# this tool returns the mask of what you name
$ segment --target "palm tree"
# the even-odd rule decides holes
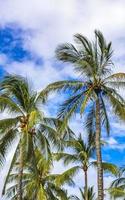
[[[119,198],[124,200],[125,198],[125,168],[123,167],[122,166],[119,170],[119,172],[116,178],[112,183],[109,189],[108,190],[109,193],[111,198],[111,199],[115,200],[113,199],[119,199]]]
[[[59,153],[55,153],[54,156],[56,160],[63,160],[64,164],[66,165],[71,164],[71,163],[76,165],[76,168],[79,170],[77,171],[82,170],[84,174],[84,181],[85,185],[84,190],[85,200],[89,200],[88,197],[88,171],[89,167],[94,166],[92,167],[97,167],[97,162],[92,160],[92,157],[94,157],[95,147],[94,134],[89,134],[86,140],[87,141],[84,141],[81,135],[81,133],[78,138],[74,139],[75,140],[66,141],[66,147],[69,147],[69,151],[67,152],[73,152],[71,153],[63,152]],[[116,175],[117,173],[117,167],[114,165],[110,163],[103,162],[102,164],[103,166],[103,170],[107,172],[109,172]],[[67,148],[66,150],[68,150]]]
[[[4,161],[7,153],[10,146],[15,140],[18,141],[17,148],[16,146],[15,152],[10,165],[10,168],[7,175],[3,192],[4,194],[6,183],[12,168],[17,158],[19,158],[19,162],[18,189],[18,200],[22,200],[22,185],[23,167],[25,162],[31,159],[35,163],[35,159],[34,148],[37,146],[41,152],[47,156],[50,152],[50,144],[47,139],[54,145],[56,144],[60,145],[60,139],[69,139],[73,132],[67,127],[63,133],[59,133],[57,126],[60,125],[61,121],[51,118],[45,118],[40,108],[44,101],[44,97],[42,92],[36,93],[38,92],[33,91],[28,82],[28,80],[20,76],[8,75],[4,79],[1,83],[0,88],[1,88],[0,103],[0,108],[1,112],[7,110],[11,116],[10,118],[0,120],[0,157],[1,165]]]
[[[61,174],[54,174],[51,172],[53,167],[53,161],[51,155],[49,155],[49,159],[47,161],[43,154],[37,149],[35,149],[36,166],[33,165],[33,163],[27,163],[24,169],[22,180],[23,188],[22,187],[23,193],[23,199],[34,200],[32,199],[39,200],[68,200],[67,193],[63,188],[64,183],[65,184],[74,184],[72,177],[75,173],[76,172],[76,168],[74,167],[71,172],[71,169],[70,171],[68,170],[64,172]],[[6,197],[10,198],[13,200],[17,199],[17,194],[18,196],[17,190],[18,172],[16,171],[19,164],[15,164],[13,171],[9,176],[8,181],[8,187],[6,190]]]
[[[59,60],[68,63],[73,64],[74,70],[80,74],[79,80],[67,80],[56,82],[51,84],[44,90],[44,94],[46,94],[46,98],[49,93],[53,91],[66,91],[66,95],[69,94],[68,99],[64,102],[60,108],[58,117],[64,119],[64,124],[62,129],[75,112],[82,114],[86,108],[87,118],[87,123],[86,125],[90,132],[90,129],[95,131],[96,135],[95,137],[96,145],[98,183],[98,200],[103,200],[104,196],[103,191],[103,180],[102,157],[100,140],[101,138],[101,131],[102,125],[104,125],[108,134],[109,134],[110,128],[107,109],[109,105],[112,106],[113,113],[117,114],[121,119],[125,119],[125,102],[117,90],[125,87],[125,73],[117,73],[113,74],[111,68],[111,67],[115,68],[112,61],[112,54],[113,54],[111,42],[107,43],[102,33],[96,30],[95,33],[95,41],[90,42],[87,38],[80,34],[77,34],[74,36],[77,46],[72,45],[74,44],[68,43],[59,45],[56,50],[56,55]]]
[[[95,195],[93,188],[94,187],[89,187],[87,193],[87,199],[90,200],[96,200]],[[82,191],[84,190],[80,188],[80,192],[82,199],[78,199],[80,198],[76,196],[70,196],[70,198],[68,199],[73,200],[86,200],[86,194]]]

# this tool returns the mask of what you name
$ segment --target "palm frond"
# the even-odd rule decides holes
[[[87,85],[87,83],[82,81],[74,80],[66,80],[64,81],[60,81],[49,84],[45,89],[40,92],[39,93],[37,99],[36,97],[36,102],[38,102],[42,100],[44,102],[45,102],[47,98],[49,93],[57,91],[57,92],[62,91],[62,92],[71,91],[75,91],[80,89],[86,85]]]
[[[92,104],[89,108],[86,114],[84,121],[84,125],[87,131],[87,133],[91,135],[91,134],[95,132],[95,106],[93,102]]]
[[[101,111],[100,110],[101,114],[102,125],[104,125],[108,136],[109,136],[110,132],[110,126],[109,119],[106,107],[105,103],[102,96],[101,98],[100,96],[101,102],[101,103],[100,107]]]
[[[106,91],[107,93],[106,95],[113,108],[114,114],[116,114],[120,119],[124,120],[125,118],[125,111],[124,107],[125,103],[124,99],[115,91],[114,90],[110,90],[109,87]]]
[[[89,99],[90,101],[92,96],[93,90],[93,88],[91,87],[86,91],[84,99],[81,105],[80,113],[81,115],[84,111],[89,101]]]
[[[9,130],[13,128],[17,128],[16,127],[19,121],[20,117],[14,117],[16,118],[11,118],[1,119],[0,122],[0,134],[5,132],[5,131]]]
[[[111,163],[103,162],[102,163],[102,167],[105,173],[106,172],[110,173],[116,176],[118,174],[118,170],[117,166]],[[97,161],[93,161],[92,163],[91,161],[91,165],[95,167],[97,167]]]
[[[75,46],[70,43],[66,43],[64,44],[58,45],[57,49],[56,50],[56,55],[57,59],[62,61],[65,62],[73,63],[77,62],[81,55],[80,54],[75,47]]]
[[[58,175],[55,181],[56,185],[59,186],[66,184],[73,186],[75,185],[74,181],[72,179],[78,172],[80,168],[78,167],[80,166],[76,166],[74,167],[73,167],[62,173],[63,174]]]
[[[18,106],[16,102],[15,102],[10,98],[5,95],[1,94],[3,95],[0,95],[0,111],[3,112],[6,108],[8,112],[15,114],[23,114],[23,112],[19,106]]]
[[[125,178],[124,177],[120,177],[116,179],[111,183],[111,187],[117,187],[122,185],[123,183],[125,186]]]
[[[124,190],[120,187],[112,187],[114,188],[109,188],[108,191],[110,195],[110,197],[114,200],[117,198],[119,199],[120,198],[125,198],[125,190]]]
[[[15,150],[15,152],[12,159],[10,166],[5,179],[2,191],[2,195],[4,195],[6,190],[6,186],[7,186],[9,178],[10,178],[10,175],[14,166],[15,162],[17,158],[17,152],[19,148],[19,146],[18,144]]]
[[[76,112],[80,105],[80,104],[84,98],[84,92],[81,93],[71,97],[64,102],[61,106],[59,112],[58,117],[66,120],[66,121],[71,118],[72,115]]]
[[[17,129],[13,130],[15,129],[11,129],[5,133],[0,140],[0,164],[2,165],[4,163],[6,156],[7,153],[9,148],[13,143],[14,141],[17,137]]]
[[[53,154],[55,160],[60,161],[58,160],[63,160],[64,164],[67,165],[71,163],[77,163],[78,161],[77,155],[73,154],[71,154],[60,152],[62,153],[57,153]]]
[[[92,45],[90,41],[89,42],[88,38],[85,37],[81,34],[78,33],[74,35],[74,38],[77,44],[81,44],[84,52],[85,49],[86,53],[87,51],[89,55],[92,55],[93,53]]]
[[[125,73],[115,73],[111,75],[104,79],[104,82],[107,83],[111,81],[114,82],[112,81],[116,82],[120,82],[118,83],[125,81]]]

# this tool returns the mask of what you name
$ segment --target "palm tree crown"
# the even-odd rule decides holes
[[[56,146],[60,147],[61,139],[64,140],[68,139],[73,136],[73,132],[67,127],[63,133],[58,132],[58,128],[62,122],[56,119],[52,118],[46,118],[40,108],[44,101],[44,97],[42,92],[38,93],[32,90],[28,81],[28,80],[20,76],[8,75],[4,79],[1,83],[0,107],[1,111],[7,110],[12,116],[12,117],[5,119],[0,119],[0,160],[2,165],[4,160],[10,146],[16,138],[18,141],[17,148],[15,148],[15,152],[6,178],[5,185],[3,191],[3,195],[5,190],[7,180],[11,171],[13,165],[18,158],[19,158],[18,162],[20,166],[19,169],[20,182],[19,186],[20,200],[22,199],[21,189],[22,185],[21,181],[23,173],[23,167],[25,161],[30,160],[34,161],[34,150],[36,147],[47,157],[50,152],[50,144]]]
[[[31,162],[26,163],[24,167],[23,178],[22,176],[23,182],[23,199],[27,199],[30,200],[34,199],[39,200],[52,200],[50,199],[57,200],[68,200],[67,193],[67,191],[63,189],[63,185],[66,184],[70,184],[68,185],[74,184],[72,177],[75,172],[75,168],[71,171],[68,170],[60,174],[54,174],[52,173],[53,165],[53,161],[51,155],[49,155],[49,159],[46,160],[46,159],[42,153],[37,149],[35,149],[35,152],[36,166]],[[8,179],[7,183],[6,196],[12,199],[17,199],[17,189],[18,173],[17,169],[18,167],[18,163],[15,163],[15,164],[11,173]]]
[[[56,90],[58,91],[60,90],[65,91],[67,90],[72,92],[71,97],[66,100],[59,111],[59,117],[61,117],[68,120],[74,112],[78,112],[80,110],[81,115],[89,102],[90,103],[89,116],[90,112],[92,116],[93,113],[94,115],[95,101],[98,97],[99,99],[100,106],[102,118],[102,123],[105,124],[108,134],[109,132],[109,125],[105,101],[111,103],[115,114],[119,115],[120,117],[124,119],[123,107],[125,103],[123,98],[120,95],[116,89],[125,88],[125,73],[118,73],[112,74],[111,65],[114,69],[114,65],[111,59],[113,54],[112,47],[111,43],[106,43],[105,39],[100,31],[95,31],[95,42],[90,42],[87,38],[80,34],[76,34],[74,37],[77,47],[72,44],[68,43],[64,44],[58,46],[56,50],[57,59],[67,63],[72,63],[75,71],[79,73],[81,76],[80,80],[73,80],[61,81],[53,83],[47,86],[47,87],[44,91],[45,94],[48,95],[48,93]]]
[[[76,173],[78,173],[81,169],[84,174],[84,195],[86,196],[85,200],[88,200],[88,189],[89,191],[88,184],[88,171],[90,167],[98,168],[97,167],[97,162],[98,161],[94,160],[95,154],[95,143],[94,139],[95,135],[93,134],[89,134],[86,140],[83,140],[83,139],[80,133],[79,137],[65,142],[66,146],[66,149],[68,152],[59,152],[54,154],[54,158],[57,160],[63,160],[64,163],[67,167],[67,165],[72,163],[76,168]],[[105,172],[111,173],[111,174],[115,175],[119,172],[118,171],[117,167],[113,164],[105,162],[102,162],[103,170]],[[69,153],[70,150],[71,153]]]

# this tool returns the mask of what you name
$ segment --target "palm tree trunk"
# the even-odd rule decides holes
[[[20,150],[19,155],[19,176],[18,189],[18,200],[23,200],[22,194],[23,196],[22,189],[22,183],[23,169],[23,153],[22,144],[20,141],[20,147],[19,152]]]
[[[100,106],[99,99],[97,99],[96,102],[96,147],[97,163],[97,174],[98,190],[98,200],[102,200],[104,199],[103,188],[103,174],[102,161],[101,146],[100,140],[101,134],[101,129],[100,114]]]
[[[88,179],[87,170],[84,170],[85,184],[85,200],[88,200]]]

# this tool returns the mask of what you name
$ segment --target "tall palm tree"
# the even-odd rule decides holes
[[[23,189],[22,187],[23,193],[23,199],[34,200],[32,199],[39,200],[68,200],[67,193],[63,188],[64,183],[65,184],[74,184],[72,177],[75,173],[76,172],[76,168],[74,167],[71,172],[71,169],[70,171],[68,170],[64,172],[61,174],[53,174],[52,171],[53,165],[53,161],[51,155],[49,155],[49,159],[47,161],[43,154],[37,149],[35,149],[36,166],[34,166],[32,162],[28,162],[24,168],[23,177],[22,176]],[[16,200],[18,195],[17,190],[18,173],[17,170],[18,164],[14,164],[16,165],[13,168],[13,170],[9,176],[8,181],[8,187],[6,190],[6,195],[9,199]]]
[[[2,165],[7,153],[10,146],[15,140],[18,141],[17,147],[15,148],[15,152],[6,178],[5,185],[6,187],[6,182],[11,171],[13,165],[16,159],[19,158],[19,162],[18,189],[18,200],[22,200],[22,183],[23,169],[24,163],[28,160],[32,159],[32,162],[35,162],[35,158],[34,149],[37,146],[41,152],[47,156],[50,152],[50,143],[48,142],[48,138],[54,145],[59,143],[60,139],[69,139],[73,132],[67,127],[64,132],[60,133],[57,128],[61,121],[51,118],[45,118],[41,109],[42,104],[44,101],[44,97],[42,92],[36,93],[38,92],[33,91],[27,79],[20,76],[11,75],[7,75],[1,83],[0,87],[1,91],[0,100],[0,108],[1,112],[6,110],[10,114],[9,118],[0,120],[0,160]],[[4,189],[3,192],[4,194]]]
[[[114,199],[119,199],[119,198],[124,200],[125,198],[125,168],[123,167],[122,166],[119,170],[119,172],[116,178],[111,184],[110,189],[109,187],[108,191],[110,195],[111,199],[116,200]]]
[[[125,87],[125,73],[112,73],[112,69],[115,69],[112,60],[112,54],[113,54],[111,42],[107,43],[103,35],[100,31],[95,31],[95,40],[92,42],[82,35],[77,33],[74,37],[76,44],[76,46],[70,43],[62,44],[57,47],[56,51],[56,55],[59,60],[68,63],[73,64],[74,69],[80,76],[79,80],[66,80],[53,83],[49,85],[44,91],[47,96],[50,92],[55,91],[66,91],[66,95],[69,93],[68,99],[63,103],[61,108],[60,108],[58,117],[64,119],[64,124],[66,124],[71,117],[72,117],[74,113],[78,112],[82,115],[86,108],[87,114],[87,126],[90,129],[94,129],[96,133],[95,139],[96,143],[97,166],[98,182],[98,200],[103,200],[104,195],[103,192],[103,180],[102,157],[100,140],[101,136],[101,127],[102,123],[106,128],[108,134],[110,129],[107,108],[109,108],[108,105],[112,106],[112,111],[122,119],[125,119],[125,102],[119,93],[118,89]]]
[[[65,149],[70,151],[67,151],[72,153],[63,152],[59,153],[59,152],[54,154],[56,160],[63,160],[64,164],[66,165],[71,164],[71,163],[76,165],[76,169],[77,167],[79,172],[79,170],[82,170],[84,174],[84,184],[85,182],[84,192],[85,200],[89,200],[88,197],[88,169],[91,167],[97,167],[97,162],[92,160],[92,159],[94,156],[95,151],[95,147],[94,134],[89,134],[86,140],[87,141],[84,141],[81,135],[81,133],[78,138],[74,139],[75,140],[66,141],[66,147],[69,147],[69,149]],[[107,172],[109,172],[116,175],[118,170],[116,166],[110,163],[103,162],[102,164],[103,166],[103,170]]]
[[[80,134],[78,138],[74,140],[66,142],[66,147],[70,147],[70,148],[73,153],[63,153],[65,152],[57,153],[55,155],[55,159],[58,160],[63,160],[65,165],[67,165],[71,163],[75,164],[80,163],[77,166],[78,169],[82,169],[84,173],[85,192],[86,196],[86,200],[87,200],[88,182],[88,169],[91,164],[92,164],[90,160],[92,157],[95,150],[95,147],[93,138],[91,134],[89,134],[89,135],[86,142],[83,140],[81,134]]]

